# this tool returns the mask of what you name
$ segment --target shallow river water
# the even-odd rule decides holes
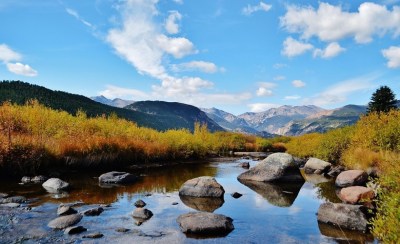
[[[375,242],[371,235],[337,229],[328,225],[318,223],[316,214],[320,204],[326,201],[339,202],[332,182],[322,177],[309,177],[304,184],[279,184],[259,183],[246,186],[237,180],[237,176],[246,170],[237,164],[248,160],[225,161],[196,164],[183,164],[150,169],[132,170],[132,172],[141,176],[139,182],[126,186],[99,186],[97,178],[101,172],[91,174],[75,172],[59,176],[73,186],[68,193],[56,194],[47,193],[40,185],[29,184],[24,186],[16,181],[0,181],[0,192],[16,195],[21,195],[34,200],[31,204],[9,216],[0,218],[0,243],[118,243],[263,243],[362,243]],[[181,214],[200,210],[223,214],[232,218],[235,229],[226,236],[207,238],[195,236],[187,236],[180,231],[176,219]],[[64,235],[63,231],[53,230],[47,227],[48,222],[56,217],[57,207],[62,203],[76,203],[75,210],[82,211],[103,204],[109,204],[103,213],[95,217],[84,216],[79,224],[85,227],[89,231],[76,235]],[[178,190],[185,181],[192,178],[205,175],[214,177],[225,189],[224,201],[196,202],[179,198]],[[140,198],[147,203],[146,207],[155,214],[152,218],[138,226],[130,214],[136,207],[132,204]],[[99,239],[87,239],[82,236],[100,231],[104,236]],[[244,195],[237,199],[230,196],[235,191]],[[117,232],[118,227],[129,229],[126,233]],[[253,167],[257,161],[249,161]]]

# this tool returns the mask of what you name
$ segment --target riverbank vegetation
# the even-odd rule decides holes
[[[156,130],[138,126],[134,123],[113,115],[96,117],[88,117],[83,110],[78,110],[74,116],[64,111],[51,109],[40,104],[36,101],[31,101],[24,105],[5,103],[0,106],[0,172],[22,174],[37,173],[50,168],[78,168],[109,167],[114,169],[135,164],[165,162],[169,160],[198,159],[203,158],[211,153],[226,154],[230,151],[281,151],[286,149],[281,146],[289,138],[266,139],[253,136],[227,132],[209,133],[206,125],[196,124],[193,133],[185,129],[175,129],[160,132]]]
[[[398,226],[400,226],[400,110],[392,110],[386,113],[371,112],[367,115],[362,117],[354,126],[342,128],[330,131],[324,134],[315,133],[292,138],[286,145],[288,153],[301,157],[317,157],[328,161],[335,164],[340,164],[352,169],[374,170],[378,172],[379,178],[375,181],[379,186],[378,190],[377,213],[375,217],[372,221],[373,226],[372,233],[385,243],[398,243],[400,240],[400,236],[398,232]]]

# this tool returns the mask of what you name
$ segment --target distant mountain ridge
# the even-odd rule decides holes
[[[115,107],[122,108],[135,102],[136,101],[130,100],[126,100],[118,98],[112,99],[108,99],[102,95],[100,96],[89,97],[93,100],[100,103]]]

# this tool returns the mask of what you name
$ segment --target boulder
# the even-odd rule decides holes
[[[22,177],[21,182],[25,184],[32,182],[31,181],[31,177],[27,176],[23,176],[25,177]]]
[[[132,215],[133,217],[141,220],[145,220],[150,219],[153,215],[153,213],[149,210],[145,208],[136,208],[132,213]]]
[[[203,176],[203,177],[194,178],[187,181],[182,185],[179,191],[179,195],[183,196],[202,197],[218,197],[216,198],[223,197],[223,196],[225,192],[224,188],[215,180],[215,178],[207,176]]]
[[[361,204],[364,202],[371,202],[375,195],[373,190],[369,188],[361,186],[351,186],[349,187],[343,188],[340,190],[339,197],[343,202],[351,204],[355,204],[359,203]]]
[[[50,178],[41,185],[48,191],[48,192],[53,193],[60,191],[65,190],[68,188],[69,188],[69,184],[67,182],[60,180],[62,179],[56,178]]]
[[[203,212],[194,212],[196,213],[191,212],[186,214],[181,215],[176,219],[181,228],[182,232],[189,234],[212,235],[226,235],[234,229],[233,220],[226,216],[218,214]]]
[[[71,214],[73,215],[68,215],[59,217],[53,220],[48,223],[48,227],[56,229],[63,229],[69,226],[71,226],[77,224],[82,219],[82,215],[80,214]]]
[[[134,206],[138,207],[142,207],[146,206],[146,203],[142,200],[141,199],[137,200],[134,204]]]
[[[97,207],[95,208],[89,209],[83,212],[84,215],[87,216],[97,216],[101,214],[104,210],[102,207]]]
[[[339,174],[345,170],[346,169],[342,166],[336,166],[332,167],[328,173],[326,174],[331,177],[335,177],[339,175]]]
[[[77,211],[71,207],[67,205],[60,205],[57,210],[57,215],[62,216],[69,215],[77,213]]]
[[[82,226],[71,226],[73,227],[69,227],[65,229],[64,234],[69,234],[69,235],[82,233],[83,232],[88,230]]]
[[[350,186],[361,185],[365,184],[368,179],[368,175],[365,171],[361,170],[348,170],[340,173],[337,177],[335,182],[336,186],[341,187],[346,187]]]
[[[183,203],[187,206],[193,209],[200,211],[213,212],[224,204],[224,199],[222,198],[208,197],[193,197],[180,195],[180,198]]]
[[[121,184],[127,184],[135,182],[137,179],[137,177],[129,173],[123,172],[112,171],[101,175],[99,178],[99,183]]]
[[[254,167],[238,176],[238,180],[247,180],[264,182],[279,181],[298,181],[305,182],[298,167],[296,166],[294,158],[290,154],[284,153],[274,153],[269,156]]]
[[[317,173],[319,174],[327,172],[331,167],[331,164],[328,162],[321,160],[317,158],[310,158],[306,163],[304,167],[304,171],[308,174]]]
[[[332,203],[328,202],[320,205],[317,216],[318,221],[336,226],[341,228],[360,231],[364,232],[367,231],[368,220],[365,213],[365,208],[360,205],[354,205],[338,203]]]

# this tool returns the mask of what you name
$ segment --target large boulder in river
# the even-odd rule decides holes
[[[190,213],[184,214],[178,217],[177,221],[182,231],[187,234],[213,235],[226,235],[234,229],[233,220],[226,216],[218,214],[203,212]]]
[[[110,172],[100,175],[99,179],[99,183],[122,184],[126,184],[135,182],[137,179],[137,177],[129,173],[123,172],[111,171],[113,172]]]
[[[364,202],[366,203],[371,202],[375,195],[373,190],[370,188],[365,187],[361,186],[351,186],[349,187],[343,188],[340,190],[339,197],[343,202],[351,204],[363,203]]]
[[[69,188],[69,184],[67,182],[60,180],[62,179],[56,178],[50,178],[41,185],[48,191],[48,192],[53,193],[68,189]]]
[[[59,217],[53,220],[48,223],[48,227],[56,229],[63,229],[69,226],[71,226],[77,224],[82,219],[82,215],[80,214],[71,214],[73,215],[68,215]]]
[[[293,182],[296,181],[300,181],[305,182],[298,167],[296,166],[294,158],[290,154],[284,153],[274,153],[269,156],[254,167],[238,176],[238,180],[246,180],[266,182],[277,181],[289,181]]]
[[[341,187],[346,187],[358,185],[363,185],[367,182],[368,178],[368,174],[365,171],[361,170],[348,170],[340,173],[337,177],[335,182],[336,186]]]
[[[321,174],[326,172],[331,168],[331,164],[328,162],[321,160],[317,158],[310,158],[306,163],[304,167],[304,169],[305,173],[310,174],[316,173],[317,174]]]
[[[200,197],[223,197],[223,196],[225,192],[224,188],[215,180],[215,178],[207,176],[202,176],[204,177],[199,177],[186,181],[181,187],[179,191],[179,195],[183,196]]]
[[[367,217],[365,213],[365,208],[361,205],[354,205],[338,203],[332,203],[328,202],[320,205],[317,216],[318,221],[336,226],[341,228],[360,231],[365,232],[367,229],[368,221]]]

